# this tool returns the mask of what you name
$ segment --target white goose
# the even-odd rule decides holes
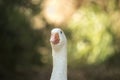
[[[50,42],[51,44],[52,50],[53,64],[53,68],[50,80],[67,80],[67,40],[63,31],[59,28],[54,28],[51,32]]]

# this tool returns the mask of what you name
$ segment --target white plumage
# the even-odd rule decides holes
[[[51,32],[50,42],[51,44],[52,50],[53,64],[53,68],[50,80],[67,80],[67,40],[65,35],[63,31],[59,28],[54,28]]]

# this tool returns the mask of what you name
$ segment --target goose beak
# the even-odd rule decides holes
[[[58,44],[60,40],[59,35],[58,33],[53,33],[52,35],[51,33],[50,42],[55,45],[56,44]]]

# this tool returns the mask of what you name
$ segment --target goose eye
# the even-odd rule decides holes
[[[62,31],[59,32],[62,34]]]

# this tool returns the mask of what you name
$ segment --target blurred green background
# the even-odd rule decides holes
[[[72,1],[66,0],[11,0],[0,0],[0,80],[49,80],[51,74],[52,68],[52,64],[51,47],[49,42],[50,34],[51,29],[55,27],[59,27],[63,29],[67,37],[68,41],[68,80],[120,80],[120,27],[120,0],[70,0]]]

